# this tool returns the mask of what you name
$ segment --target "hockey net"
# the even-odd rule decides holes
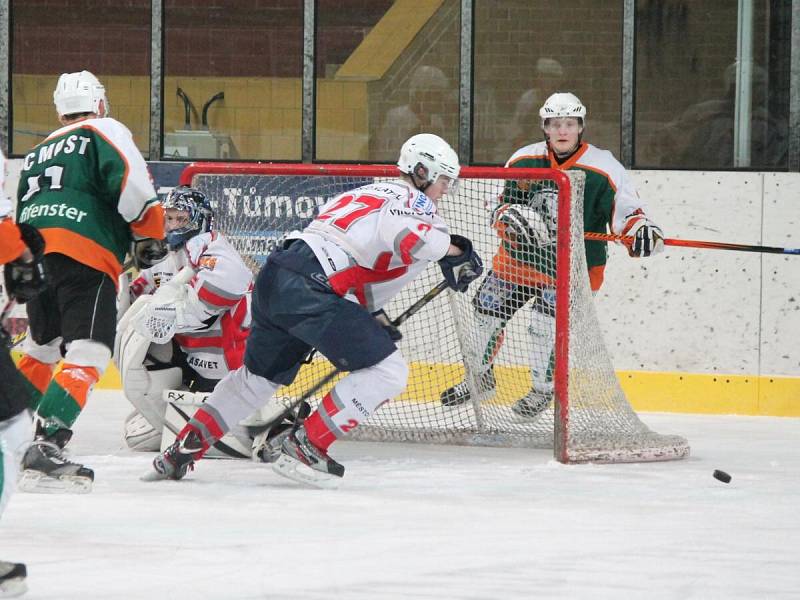
[[[690,449],[684,437],[654,433],[638,418],[622,391],[604,343],[589,286],[583,237],[583,173],[576,171],[464,167],[456,194],[443,197],[438,209],[452,231],[470,238],[489,271],[500,244],[497,230],[490,225],[491,213],[509,181],[558,197],[558,240],[547,264],[537,265],[537,270],[555,275],[556,314],[544,336],[539,322],[538,337],[528,332],[536,313],[530,301],[522,305],[507,322],[494,348],[493,369],[496,385],[489,395],[482,392],[480,379],[465,367],[480,341],[480,323],[472,302],[484,278],[473,283],[467,293],[444,292],[402,326],[403,340],[398,344],[411,369],[407,389],[401,396],[383,405],[371,418],[349,434],[352,439],[550,448],[560,462],[627,462],[678,459],[687,456]],[[182,173],[181,182],[205,191],[216,211],[216,225],[234,245],[255,272],[290,230],[301,229],[315,217],[320,206],[336,195],[377,180],[397,177],[396,166],[324,165],[234,163],[193,163]],[[511,410],[514,403],[531,389],[531,358],[551,348],[536,342],[549,336],[555,343],[553,370],[555,401],[534,418],[522,418]],[[395,317],[442,280],[441,270],[434,263],[385,308],[390,317]],[[279,399],[289,405],[328,373],[333,367],[320,355],[303,367],[294,383],[279,391]],[[439,400],[443,391],[464,380],[472,391],[470,401],[447,407]],[[328,389],[323,389],[311,402],[316,405]]]

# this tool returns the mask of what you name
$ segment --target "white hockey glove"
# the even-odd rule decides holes
[[[517,204],[500,204],[493,214],[494,224],[509,242],[525,246],[543,247],[555,241],[541,212],[528,206]]]
[[[628,248],[629,255],[633,257],[647,257],[664,251],[664,234],[660,227],[643,215],[633,215],[627,222],[623,230],[625,236],[633,237],[633,241]]]

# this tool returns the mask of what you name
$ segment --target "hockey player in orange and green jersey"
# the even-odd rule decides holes
[[[441,402],[446,406],[455,406],[471,400],[474,386],[482,402],[495,393],[495,378],[492,363],[502,344],[505,326],[517,310],[532,300],[531,320],[528,331],[532,339],[530,354],[532,386],[528,393],[514,403],[512,410],[522,420],[534,419],[546,409],[553,396],[553,358],[555,319],[555,293],[557,190],[545,188],[540,181],[508,181],[492,214],[491,223],[502,240],[491,267],[474,298],[475,334],[468,336],[470,343],[465,351],[465,366],[470,376],[441,394]],[[540,110],[541,125],[545,140],[518,149],[506,163],[506,167],[578,170],[585,172],[584,211],[584,231],[620,234],[634,237],[634,242],[627,248],[631,257],[646,257],[663,251],[663,232],[646,215],[645,209],[626,170],[611,154],[582,140],[587,110],[573,93],[555,93],[548,98]],[[591,290],[596,292],[602,284],[607,255],[606,242],[585,241]]]
[[[111,117],[104,87],[92,73],[84,71],[61,75],[53,95],[61,127],[25,155],[17,196],[17,222],[30,224],[40,231],[45,241],[45,270],[49,274],[47,288],[27,305],[29,332],[20,366],[36,398],[37,433],[33,443],[24,456],[20,488],[29,491],[43,488],[71,491],[89,491],[93,480],[93,470],[65,460],[61,452],[72,435],[71,428],[84,406],[92,388],[106,368],[114,346],[116,315],[116,287],[126,254],[135,240],[162,240],[164,236],[164,212],[157,198],[145,161],[135,145],[129,129]],[[57,363],[63,359],[62,367],[53,375]]]

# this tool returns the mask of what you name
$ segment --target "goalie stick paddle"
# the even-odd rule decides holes
[[[738,251],[764,253],[784,254],[791,255],[800,255],[800,248],[787,248],[753,245],[735,244],[731,243],[681,239],[665,238],[663,243],[668,246],[674,246]],[[584,232],[584,238],[588,240],[599,241],[618,241],[630,245],[633,241],[633,237],[614,234],[588,232]]]
[[[339,368],[334,368],[309,389],[304,392],[301,397],[293,402],[287,409],[287,411],[292,411],[299,406],[301,407],[296,421],[297,427],[307,415],[309,409],[304,409],[304,405],[307,405],[307,400],[316,394],[333,380],[338,375],[342,372]],[[429,303],[446,289],[448,288],[448,284],[446,280],[442,280],[396,318],[389,323],[396,328],[403,323]]]

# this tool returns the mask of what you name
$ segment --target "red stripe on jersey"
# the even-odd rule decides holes
[[[149,283],[144,276],[140,276],[132,282],[131,282],[129,290],[131,295],[137,298],[146,292],[145,291],[149,288]]]
[[[222,337],[224,354],[227,366],[231,370],[235,370],[242,366],[247,338],[250,332],[250,328],[244,328],[243,324],[247,314],[248,308],[246,298],[242,298],[235,309],[226,313],[221,320]]]
[[[369,284],[392,280],[401,276],[407,272],[407,266],[388,269],[393,254],[389,252],[384,252],[376,259],[374,268],[370,269],[357,265],[328,276],[329,281],[334,291],[341,296],[346,296],[351,290],[361,306],[367,306],[365,287]]]
[[[358,301],[362,306],[366,306],[367,302],[365,288],[369,284],[392,280],[403,275],[407,272],[407,267],[400,267],[386,271],[377,271],[358,266],[354,266],[335,274],[330,275],[328,279],[335,293],[343,297],[352,290]]]
[[[203,285],[198,291],[198,297],[205,302],[215,306],[228,308],[237,304],[242,298],[229,299],[219,295],[211,291]]]
[[[399,243],[400,256],[403,264],[409,265],[414,261],[411,255],[411,251],[421,238],[413,232],[409,232]]]
[[[223,347],[223,336],[203,337],[193,337],[189,334],[176,334],[174,338],[182,348],[188,348],[217,347]]]

